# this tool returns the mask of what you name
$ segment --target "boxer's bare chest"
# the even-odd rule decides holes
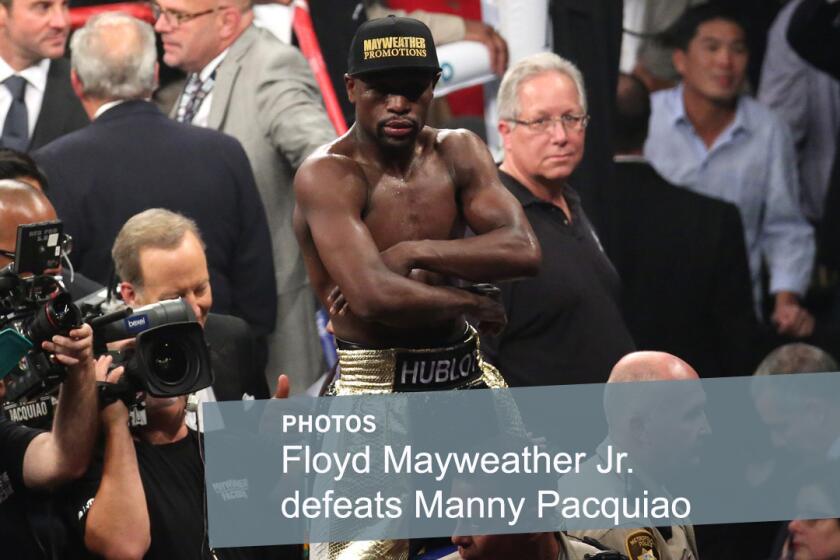
[[[404,175],[369,169],[365,172],[369,183],[366,207],[363,213],[363,219],[378,247],[383,250],[401,241],[425,239],[450,239],[461,236],[463,232],[463,222],[458,200],[458,190],[454,178],[439,154],[433,153],[414,162]]]

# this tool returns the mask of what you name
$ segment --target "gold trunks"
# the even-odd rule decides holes
[[[334,396],[483,388],[506,388],[507,384],[498,370],[482,358],[479,349],[479,337],[474,328],[468,326],[463,339],[459,342],[446,347],[415,349],[400,348],[378,349],[367,349],[339,341],[338,352],[340,371],[339,377],[328,388],[326,395]],[[409,556],[409,540],[382,540],[370,541],[312,543],[310,557],[314,560],[407,560]]]
[[[370,349],[359,348],[355,345],[339,342],[338,354],[340,369],[339,377],[330,385],[326,395],[349,395],[478,388],[505,388],[507,384],[497,369],[482,358],[479,349],[479,337],[474,328],[469,326],[462,341],[446,347],[415,349],[404,348]]]

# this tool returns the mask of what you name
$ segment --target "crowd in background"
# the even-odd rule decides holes
[[[680,356],[701,378],[835,370],[840,348],[840,71],[837,43],[840,3],[831,0],[715,1],[550,0],[550,48],[556,56],[509,61],[506,37],[478,20],[426,9],[407,13],[428,23],[437,44],[468,39],[484,43],[500,79],[498,117],[504,152],[498,175],[522,205],[542,247],[543,265],[537,277],[500,285],[508,320],[506,331],[482,341],[484,350],[512,386],[606,383],[615,364],[634,350],[656,350]],[[13,253],[16,225],[58,217],[73,240],[73,295],[115,285],[125,302],[138,305],[183,296],[216,346],[220,373],[202,400],[234,400],[285,394],[285,372],[296,392],[319,388],[335,361],[294,230],[294,172],[313,151],[337,137],[309,65],[296,47],[255,26],[250,0],[162,0],[151,5],[154,29],[128,16],[97,16],[71,36],[66,4],[58,0],[0,0],[0,148],[0,178],[24,184],[0,184],[0,250]],[[97,492],[114,471],[99,471],[58,498],[87,518],[87,529],[68,528],[51,517],[52,499],[42,495],[23,506],[45,526],[21,529],[20,558],[76,557],[84,548],[106,556],[176,558],[179,543],[164,530],[124,521],[125,500],[143,498],[112,486],[104,497]],[[684,548],[703,558],[801,558],[839,558],[840,522],[830,519],[813,542],[838,544],[828,552],[807,549],[814,520],[768,525],[701,527]],[[309,6],[329,74],[348,126],[355,116],[345,92],[346,55],[355,30],[367,19],[405,12],[381,2],[309,0]],[[149,472],[178,454],[165,456],[155,446],[180,441],[189,428],[166,412],[140,439],[137,454],[151,456]],[[564,150],[560,191],[535,192],[528,178],[545,178],[543,163],[531,159],[549,144]],[[195,490],[195,510],[172,508],[164,516],[173,525],[201,508],[201,464],[185,461],[182,476]],[[112,411],[101,422],[112,446],[131,441],[124,410]],[[427,123],[439,128],[476,119],[454,118],[446,98],[437,98]],[[219,557],[301,557],[299,548],[219,551]],[[571,109],[558,118],[536,108],[566,95],[569,90]],[[770,350],[794,341],[801,344],[759,367]],[[120,549],[135,528],[151,539]],[[166,512],[164,484],[148,504]],[[198,519],[187,530],[206,540],[206,526]],[[0,492],[0,535],[10,536]],[[144,262],[144,248],[163,252]],[[19,471],[11,482],[32,486]]]

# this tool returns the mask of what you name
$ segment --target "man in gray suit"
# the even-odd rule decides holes
[[[334,131],[324,111],[318,90],[307,64],[298,50],[280,42],[268,33],[252,26],[253,14],[248,0],[234,0],[224,3],[213,0],[162,0],[152,5],[156,21],[155,29],[162,35],[166,64],[182,69],[189,74],[186,87],[173,109],[173,116],[181,121],[217,129],[233,136],[241,142],[250,161],[267,214],[271,231],[278,295],[277,329],[269,339],[268,381],[271,385],[281,371],[298,380],[295,386],[304,389],[320,375],[322,361],[315,319],[315,302],[292,228],[294,201],[292,178],[296,169],[313,150],[334,138]]]

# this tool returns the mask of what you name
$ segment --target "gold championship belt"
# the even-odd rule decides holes
[[[479,349],[479,337],[475,329],[468,325],[464,336],[461,341],[446,347],[414,349],[403,348],[367,349],[337,339],[340,375],[328,388],[326,395],[335,396],[485,388],[506,388],[507,384],[498,370],[482,358]],[[409,540],[384,540],[313,543],[311,547],[311,559],[316,560],[409,560]]]

